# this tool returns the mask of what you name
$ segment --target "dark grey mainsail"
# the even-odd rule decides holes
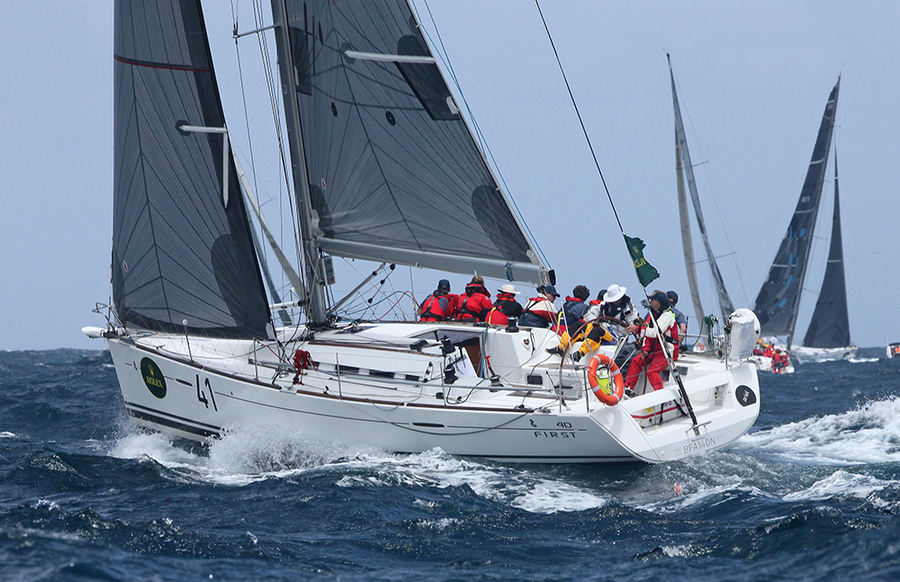
[[[449,271],[528,281],[540,281],[541,268],[528,236],[485,161],[431,53],[406,0],[366,1],[287,0],[284,4],[290,28],[290,55],[295,75],[293,91],[299,110],[313,227],[317,248],[335,255],[427,267]],[[295,182],[305,174],[295,171]]]
[[[678,188],[679,212],[685,261],[692,298],[698,322],[702,327],[705,314],[702,307],[697,282],[691,233],[690,218],[687,210],[684,183],[688,186],[697,224],[704,246],[708,262],[716,289],[718,301],[723,318],[731,314],[734,309],[709,241],[694,175],[674,79],[670,58],[667,53],[669,60],[670,76],[675,119],[676,157],[676,169]]]
[[[115,12],[115,159],[114,216],[112,263],[114,305],[119,322],[152,330],[186,332],[222,337],[267,337],[270,315],[235,171],[223,134],[185,130],[185,126],[220,129],[225,125],[199,0],[117,0]]]
[[[835,152],[834,199],[831,240],[827,264],[821,288],[811,321],[802,345],[809,347],[822,348],[848,347],[852,345],[850,337],[848,309],[843,257],[838,180],[837,157]]]
[[[833,130],[840,83],[840,76],[829,97],[823,116],[806,178],[793,216],[764,283],[755,300],[753,309],[759,318],[762,336],[788,336],[788,348],[792,342],[807,266],[826,170]]]

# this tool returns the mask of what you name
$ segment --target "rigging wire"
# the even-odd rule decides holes
[[[625,235],[622,225],[610,192],[585,125],[570,85],[566,75],[557,50],[545,18],[542,11],[538,0],[534,0],[556,59],[562,76],[587,143],[597,170],[621,233]]]
[[[276,88],[277,84],[274,79],[271,55],[266,33],[260,29],[264,28],[264,11],[261,4],[261,0],[253,0],[254,24],[258,32],[256,34],[262,62],[262,67],[266,82],[272,115],[272,120],[277,143],[286,192],[286,196],[280,197],[283,202],[284,197],[288,200],[290,215],[295,223],[299,223],[299,211],[294,205],[294,198],[291,194],[291,188],[290,167],[287,161],[286,150],[283,137],[284,132],[281,120],[279,101],[279,93]],[[291,228],[294,240],[297,264],[302,264],[303,258],[301,251],[302,246],[298,229]],[[305,287],[306,283],[304,270],[300,269],[298,274]],[[294,290],[299,295],[306,290]],[[283,239],[283,221],[281,221],[282,235]]]

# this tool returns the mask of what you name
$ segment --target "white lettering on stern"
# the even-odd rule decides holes
[[[692,453],[697,452],[715,447],[721,435],[719,436],[698,438],[683,446],[681,451],[681,456],[686,456]]]

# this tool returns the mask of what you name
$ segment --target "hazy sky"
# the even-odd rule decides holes
[[[799,196],[828,94],[842,74],[834,143],[839,154],[844,245],[852,338],[864,348],[900,340],[900,329],[894,329],[894,293],[900,290],[898,209],[900,60],[900,3],[889,1],[850,2],[822,1],[541,1],[543,10],[626,232],[646,240],[645,256],[663,275],[650,287],[679,290],[686,312],[688,292],[677,217],[673,116],[666,51],[671,54],[710,237],[735,305],[750,306],[764,278]],[[109,300],[113,153],[112,2],[108,0],[33,1],[6,1],[0,29],[0,168],[6,208],[1,214],[0,349],[103,348],[82,335],[79,328],[105,322],[90,309]],[[557,276],[561,293],[583,283],[594,292],[614,282],[627,286],[633,298],[641,292],[533,1],[527,0],[417,0],[421,18],[430,28],[429,7],[469,104],[511,194]],[[206,14],[229,125],[234,135],[245,123],[235,71],[231,11],[226,1],[207,3]],[[799,343],[812,313],[827,254],[833,187],[826,185],[818,233],[796,336]],[[277,164],[267,169],[259,147],[256,158],[261,198],[279,190]],[[245,80],[258,79],[256,41],[251,36],[240,42]],[[249,104],[268,116],[267,96],[259,84],[246,87]],[[442,273],[414,273],[417,295],[423,296]],[[342,274],[336,291],[352,289],[358,280]],[[698,266],[702,287],[712,288],[704,264]],[[468,277],[449,276],[460,292]],[[252,28],[252,21],[242,16],[241,30]],[[715,310],[709,293],[706,311]]]

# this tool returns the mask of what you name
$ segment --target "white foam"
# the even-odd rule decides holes
[[[0,438],[13,438],[17,436],[13,433],[5,431],[1,431],[3,432],[0,432]]]
[[[848,358],[848,361],[852,363],[867,363],[878,362],[880,358]]]
[[[811,418],[801,421],[746,435],[737,442],[736,448],[767,453],[786,459],[803,463],[847,465],[869,463],[900,462],[900,448],[895,444],[900,438],[900,398],[892,397],[885,400],[871,402],[844,413]]]
[[[874,494],[888,488],[896,488],[900,485],[900,481],[881,480],[872,476],[855,474],[843,470],[839,470],[827,477],[816,482],[806,489],[786,495],[782,498],[787,501],[818,501],[836,498],[846,498],[867,499]]]
[[[173,445],[163,434],[130,434],[118,439],[109,454],[119,458],[150,459],[186,478],[224,485],[241,486],[269,478],[287,478],[305,473],[328,471],[337,473],[336,484],[342,487],[389,487],[396,486],[444,488],[466,486],[483,498],[536,513],[550,513],[591,509],[607,504],[610,498],[562,481],[537,475],[520,468],[492,466],[450,456],[439,449],[412,455],[395,455],[373,447],[349,447],[333,443],[327,443],[275,426],[230,427],[225,436],[208,447],[208,456],[197,455]]]

